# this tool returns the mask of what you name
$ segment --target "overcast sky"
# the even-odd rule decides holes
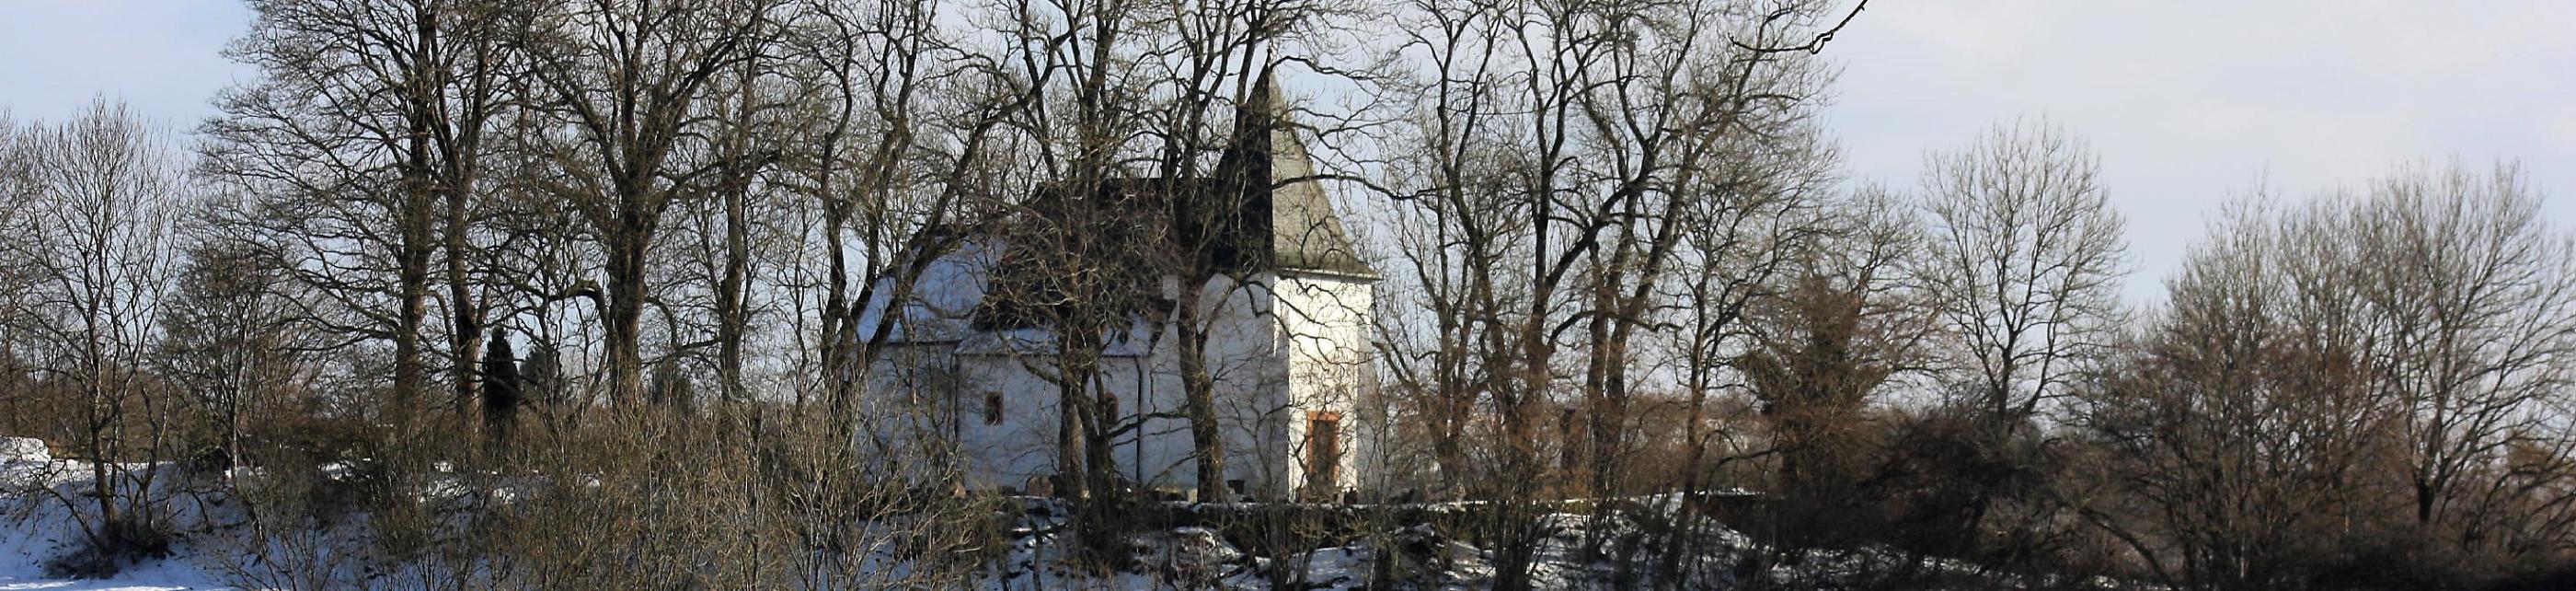
[[[2467,2],[1883,1],[1875,2],[1825,50],[1845,66],[1832,119],[1854,174],[1902,187],[1916,184],[1924,150],[1956,148],[1998,121],[2042,113],[2087,137],[2102,158],[2104,184],[2125,216],[2138,273],[2129,280],[2132,300],[2161,299],[2161,279],[2205,228],[2205,217],[2267,173],[2272,186],[2294,194],[2361,184],[2405,162],[2458,157],[2480,166],[2501,159],[2518,159],[2549,198],[2550,217],[2562,226],[2576,223],[2576,34],[2576,2]]]
[[[2576,198],[2555,195],[2576,190],[2576,34],[2576,2],[2362,2],[1988,1],[1878,0],[1827,48],[1826,56],[1845,66],[1830,115],[1854,176],[1907,188],[1915,183],[1924,151],[1962,146],[1985,127],[2020,116],[2045,115],[2089,138],[2102,159],[2110,197],[2129,219],[2132,300],[2156,299],[2163,278],[2220,203],[2268,172],[2271,184],[2294,194],[2362,182],[2407,161],[2459,157],[2477,164],[2517,158],[2550,197],[2551,216],[2562,225],[2576,224]],[[249,74],[219,55],[226,41],[245,27],[249,16],[236,0],[0,0],[0,104],[22,120],[67,117],[98,92],[122,97],[148,115],[183,129],[211,113],[206,101],[214,91]]]

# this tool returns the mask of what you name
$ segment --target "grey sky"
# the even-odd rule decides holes
[[[214,111],[207,103],[216,90],[250,74],[250,69],[233,64],[220,53],[230,38],[246,30],[251,17],[239,0],[0,0],[0,105],[20,119],[59,119],[74,114],[98,94],[122,98],[144,115],[183,130]]]
[[[2576,219],[2576,74],[2576,3],[2556,2],[1883,1],[1875,2],[1825,52],[1846,66],[1830,116],[1854,174],[1904,188],[1915,184],[1925,149],[1958,147],[1997,121],[2041,113],[2089,138],[2103,161],[2105,186],[2128,219],[2131,251],[2139,266],[2128,290],[2134,300],[2161,299],[2160,280],[2204,229],[2205,217],[2267,173],[2271,185],[2293,195],[2361,183],[2409,160],[2459,157],[2478,167],[2501,158],[2518,159],[2549,198],[2549,216],[2564,228]]]
[[[2360,183],[2405,161],[2458,156],[2479,165],[2500,158],[2520,159],[2540,187],[2554,195],[2576,190],[2576,34],[2576,2],[2376,2],[1970,1],[1878,0],[1825,53],[1846,66],[1830,116],[1854,176],[1905,188],[1914,184],[1924,150],[1960,146],[1997,121],[2041,113],[2088,137],[2103,159],[2106,186],[2130,223],[2131,252],[2139,265],[2128,292],[2137,300],[2157,298],[2158,281],[2202,231],[2205,216],[2267,172],[2273,185],[2293,194]],[[183,129],[212,112],[206,102],[214,91],[249,73],[219,55],[225,41],[245,28],[249,16],[236,0],[0,0],[0,104],[24,119],[57,119],[77,111],[94,93],[123,97],[144,113]],[[2576,199],[2553,195],[2548,206],[2561,225],[2576,224]]]

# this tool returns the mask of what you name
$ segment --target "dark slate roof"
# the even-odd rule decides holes
[[[1266,75],[1256,85],[1252,96],[1238,117],[1238,144],[1219,169],[1222,176],[1233,166],[1254,164],[1249,178],[1269,179],[1270,241],[1273,261],[1279,270],[1317,272],[1371,280],[1380,278],[1376,271],[1360,258],[1339,215],[1334,209],[1316,174],[1314,165],[1272,80]]]
[[[1018,214],[991,228],[1008,246],[991,261],[998,268],[986,291],[1013,295],[986,301],[974,315],[979,329],[1036,325],[1049,311],[1036,302],[1083,303],[1145,315],[1164,303],[1151,287],[1160,277],[1260,271],[1321,274],[1371,282],[1380,276],[1360,257],[1315,173],[1315,167],[1275,88],[1265,76],[1237,112],[1233,139],[1209,174],[1184,178],[1129,177],[1099,180],[1087,187],[1045,186],[1029,197]]]
[[[1320,274],[1373,282],[1380,277],[1356,252],[1348,232],[1315,175],[1315,167],[1274,85],[1266,75],[1237,112],[1234,140],[1210,174],[1188,178],[1108,178],[1083,191],[1058,185],[1041,187],[1014,215],[954,231],[973,236],[954,251],[942,251],[922,276],[911,301],[897,308],[884,300],[884,290],[867,304],[859,322],[869,330],[893,307],[899,319],[896,342],[955,341],[971,333],[1041,326],[1053,307],[1084,301],[1111,315],[1155,317],[1169,305],[1153,287],[1162,276],[1198,272],[1270,271]]]

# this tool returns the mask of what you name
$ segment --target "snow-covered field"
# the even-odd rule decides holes
[[[1276,556],[1254,556],[1207,527],[1182,527],[1129,537],[1132,567],[1114,572],[1085,571],[1062,560],[1073,537],[1062,502],[1022,496],[1014,499],[1010,549],[985,567],[964,587],[986,591],[1053,589],[1272,589],[1274,576],[1306,589],[1344,591],[1365,588],[1374,574],[1410,583],[1399,588],[1471,591],[1492,588],[1496,575],[1494,552],[1447,536],[1428,524],[1386,530],[1346,545]],[[92,465],[77,460],[53,459],[33,440],[0,438],[0,531],[0,591],[209,590],[236,589],[222,573],[239,571],[240,560],[214,554],[227,522],[228,504],[211,486],[177,486],[189,477],[168,466],[114,466],[132,473],[157,469],[155,489],[170,510],[167,526],[179,533],[167,556],[126,563],[112,578],[80,579],[49,572],[48,563],[81,550],[85,539],[70,503],[95,502]],[[1600,539],[1634,538],[1639,526],[1624,519],[1560,513],[1541,515],[1533,523],[1541,534],[1531,570],[1533,587],[1544,589],[1606,588],[1619,571],[1611,565],[1585,562],[1581,548],[1596,532]],[[1916,561],[1888,550],[1812,553],[1799,564],[1776,564],[1758,575],[1784,588],[1846,586],[1900,562],[1988,583],[1979,587],[2015,588],[2010,579],[1981,579],[1971,565],[1942,560]],[[1732,588],[1739,561],[1762,547],[1751,539],[1703,520],[1694,523],[1706,547],[1684,567],[1695,574],[1693,587]],[[1648,513],[1671,517],[1685,514],[1676,498],[1636,498]],[[413,587],[362,576],[373,587],[399,589]],[[349,537],[316,535],[337,545],[364,544]],[[200,489],[187,495],[168,491],[188,488]],[[236,570],[214,568],[230,561]],[[2106,580],[2095,587],[2118,587]],[[904,569],[898,562],[881,568]]]
[[[83,499],[80,492],[93,489],[91,466],[84,462],[52,459],[41,442],[32,439],[0,438],[0,527],[0,577],[0,591],[142,591],[231,589],[216,576],[191,561],[184,541],[174,548],[172,556],[126,565],[115,577],[104,579],[75,579],[47,576],[46,562],[80,549],[83,535],[64,500]],[[64,497],[40,492],[49,488]],[[150,469],[130,466],[119,469]]]

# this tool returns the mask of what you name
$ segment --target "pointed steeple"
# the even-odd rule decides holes
[[[1266,68],[1237,110],[1234,141],[1221,159],[1217,171],[1220,178],[1239,183],[1247,206],[1268,209],[1266,217],[1270,259],[1278,270],[1315,272],[1375,281],[1378,273],[1357,255],[1344,225],[1315,175],[1314,163],[1296,133],[1297,127],[1271,73]]]

